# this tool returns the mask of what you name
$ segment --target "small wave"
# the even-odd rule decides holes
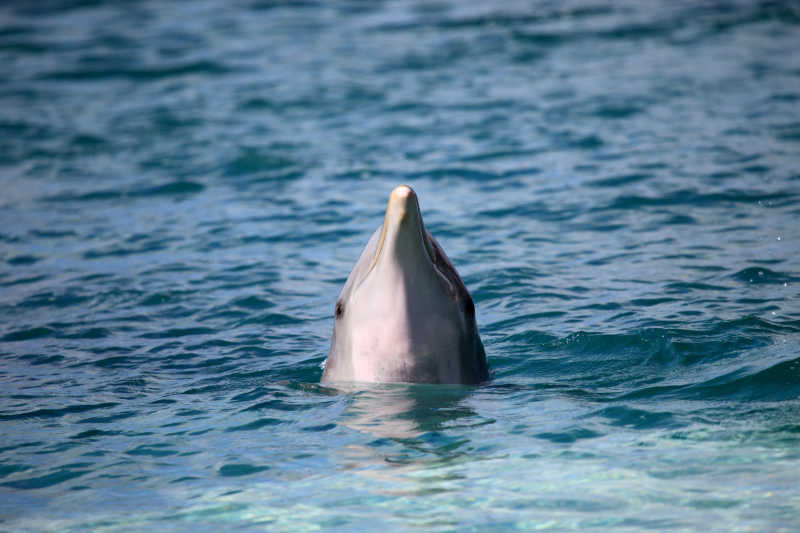
[[[55,331],[46,327],[34,327],[32,328],[24,329],[13,331],[3,336],[1,340],[9,342],[23,341],[45,337],[52,335]]]
[[[199,183],[188,181],[175,181],[164,185],[131,191],[128,196],[139,197],[144,197],[165,196],[189,194],[201,192],[205,189],[205,186]]]
[[[241,148],[238,155],[225,165],[224,171],[227,176],[236,176],[247,175],[253,173],[262,173],[268,171],[284,171],[290,168],[294,168],[299,164],[294,160],[270,151],[264,151],[253,148]],[[285,172],[279,175],[286,177]]]
[[[261,411],[267,409],[281,411],[290,411],[303,410],[302,406],[292,404],[280,399],[272,399],[270,400],[262,401],[242,409],[242,412],[253,411]]]
[[[303,322],[298,318],[281,313],[265,313],[265,314],[254,316],[240,322],[237,327],[254,324],[261,325],[283,326],[288,325],[295,325]]]
[[[100,201],[130,198],[147,198],[163,196],[178,196],[198,193],[204,190],[206,186],[195,182],[182,180],[155,186],[138,189],[118,190],[120,189],[107,189],[78,194],[72,193],[63,193],[42,198],[41,200],[45,202],[55,202],[62,203],[88,201]]]
[[[219,475],[227,477],[237,477],[251,475],[271,469],[267,466],[259,466],[242,463],[238,463],[236,464],[226,464],[220,467],[218,471]]]
[[[685,392],[700,399],[719,398],[743,400],[777,401],[794,400],[800,398],[800,357],[790,360],[782,361],[762,370],[754,372],[747,366],[727,374],[699,384],[688,387]]]
[[[495,180],[501,177],[497,174],[477,169],[465,167],[449,167],[447,168],[437,168],[421,172],[409,174],[408,177],[414,179],[418,179],[423,177],[435,180],[440,179],[445,179],[460,178],[468,180],[485,181]]]
[[[139,303],[139,305],[148,306],[146,307],[178,303],[183,301],[193,293],[187,290],[172,290],[170,291],[157,292],[146,295]]]
[[[154,339],[187,337],[199,335],[209,335],[217,333],[217,331],[213,329],[205,327],[192,327],[188,328],[172,328],[156,332],[145,333],[140,336],[143,338]]]
[[[79,440],[85,440],[99,438],[107,436],[115,436],[119,434],[118,432],[114,431],[107,431],[95,429],[91,429],[76,434],[69,437],[70,439]]]
[[[58,335],[59,337],[67,339],[99,339],[109,337],[111,333],[110,329],[99,327],[91,327],[89,328],[82,329],[74,333]]]
[[[0,464],[0,479],[16,473],[23,472],[31,469],[32,467],[28,465],[16,464]]]
[[[52,473],[41,476],[19,479],[0,484],[7,487],[26,490],[47,488],[84,475],[90,472],[90,470],[60,469]]]
[[[7,259],[7,263],[11,265],[17,266],[22,265],[30,265],[35,263],[41,260],[42,258],[38,256],[32,255],[19,255]]]
[[[79,404],[57,409],[52,408],[38,409],[30,411],[12,414],[0,414],[0,420],[13,420],[43,418],[59,418],[66,415],[80,413],[100,409],[109,409],[120,404],[113,402],[107,402],[95,404]]]
[[[645,181],[653,177],[652,174],[637,173],[635,174],[629,174],[600,179],[588,182],[587,185],[591,187],[606,187],[613,188]]]
[[[231,73],[236,71],[236,69],[214,61],[198,61],[180,65],[160,67],[142,68],[122,68],[88,69],[60,70],[50,72],[41,76],[43,80],[64,81],[105,81],[116,78],[129,79],[133,81],[141,81],[156,80],[194,75],[207,76],[217,76]]]
[[[587,416],[591,418],[597,416],[608,420],[613,426],[626,427],[641,430],[647,429],[676,428],[685,426],[686,424],[676,420],[674,414],[666,411],[650,411],[639,408],[634,408],[626,406],[614,406],[599,410]]]
[[[259,298],[255,296],[249,296],[234,300],[231,305],[248,309],[252,309],[256,310],[272,308],[276,304],[265,299]]]
[[[229,432],[248,431],[257,430],[265,427],[272,426],[283,423],[283,421],[279,419],[271,418],[261,418],[259,419],[245,424],[229,427],[224,431]]]
[[[176,455],[180,452],[172,448],[170,444],[164,443],[158,443],[156,444],[144,445],[138,446],[125,452],[126,454],[135,456],[138,455],[156,457],[164,457]]]
[[[774,127],[775,136],[778,140],[796,142],[800,141],[800,122],[795,123],[785,124]]]
[[[636,306],[643,307],[650,307],[666,303],[671,303],[679,300],[669,297],[662,297],[658,298],[639,298],[631,300],[631,304]]]
[[[712,321],[700,329],[670,328],[650,328],[628,333],[607,333],[577,332],[564,337],[553,337],[537,331],[519,331],[504,337],[503,344],[526,346],[534,352],[523,359],[494,357],[497,376],[535,374],[542,377],[553,376],[560,380],[567,375],[570,384],[593,390],[611,392],[617,398],[647,398],[667,396],[696,396],[690,389],[705,382],[711,368],[731,368],[735,365],[741,366],[740,356],[753,350],[775,345],[775,336],[800,330],[796,321],[772,322],[753,316],[727,321]],[[794,394],[791,383],[779,385],[783,391],[775,394],[790,396]],[[514,323],[505,321],[500,329],[514,329]]]
[[[121,257],[131,255],[141,254],[159,251],[166,249],[170,243],[178,239],[174,238],[151,237],[136,246],[125,246],[113,245],[105,248],[89,250],[83,253],[83,259],[99,259],[107,257]]]
[[[44,230],[40,229],[33,229],[30,233],[33,237],[37,238],[48,239],[62,239],[67,238],[69,239],[77,237],[78,235],[75,231],[69,230],[60,230],[48,229]]]
[[[689,189],[684,189],[656,196],[620,195],[604,209],[636,210],[649,206],[660,206],[689,205],[701,207],[713,205],[722,205],[740,203],[746,203],[756,205],[760,202],[773,202],[773,205],[793,202],[797,195],[788,191],[780,192],[751,192],[731,190],[717,193],[702,193]]]
[[[120,412],[105,416],[93,416],[81,419],[76,422],[79,424],[99,424],[114,423],[118,421],[135,417],[141,415],[141,411],[134,411],[130,410]]]
[[[561,444],[570,444],[582,440],[594,438],[603,436],[603,434],[583,427],[574,427],[558,432],[547,432],[539,433],[535,435],[538,438]]]
[[[773,271],[764,267],[747,267],[730,276],[738,281],[749,284],[778,284],[782,285],[795,282],[800,281],[800,278],[791,275],[787,273]]]
[[[732,288],[720,285],[716,285],[699,282],[675,282],[666,284],[665,288],[669,293],[686,294],[692,291],[728,291]]]
[[[26,276],[16,277],[0,282],[0,286],[7,287],[18,285],[24,285],[38,282],[47,279],[47,276],[41,275],[35,276]]]
[[[83,363],[80,365],[89,364],[94,367],[111,369],[120,368],[135,368],[137,363],[141,360],[141,358],[122,356],[113,356],[95,360],[88,363]]]

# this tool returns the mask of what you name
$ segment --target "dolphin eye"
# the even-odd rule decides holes
[[[337,301],[335,308],[335,318],[338,319],[342,317],[344,312],[344,307],[341,301]]]

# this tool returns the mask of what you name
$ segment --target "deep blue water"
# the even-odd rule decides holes
[[[115,2],[54,0],[3,4],[0,15],[0,530],[16,531],[399,530],[619,530],[797,531],[800,525],[800,10],[791,2],[426,2]],[[494,380],[477,388],[396,385],[342,392],[318,386],[328,348],[335,298],[367,239],[380,223],[389,191],[402,182],[417,189],[426,224],[453,260],[473,296]]]

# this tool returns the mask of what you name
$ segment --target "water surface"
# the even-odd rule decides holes
[[[800,105],[800,11],[789,2],[264,2],[92,2],[57,0],[0,7],[0,321],[0,530],[25,531],[377,530],[632,530],[796,531],[800,525],[800,240]],[[377,386],[358,391],[335,391],[317,385],[330,338],[335,298],[369,236],[380,223],[388,194],[400,182],[416,188],[425,219],[471,290],[494,379],[483,387]]]

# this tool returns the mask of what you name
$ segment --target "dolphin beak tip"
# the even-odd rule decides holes
[[[406,185],[400,185],[393,190],[390,196],[387,208],[387,222],[399,223],[405,220],[409,213],[417,213],[419,209],[415,193],[412,188]]]
[[[412,188],[406,185],[400,185],[395,188],[392,192],[390,198],[390,202],[396,202],[404,204],[416,196],[416,195]]]

